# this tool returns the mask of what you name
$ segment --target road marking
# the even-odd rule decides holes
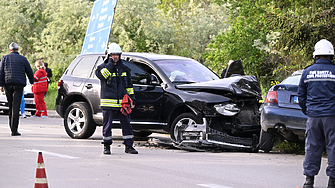
[[[232,187],[228,187],[215,184],[198,184],[196,185],[205,187],[214,188],[230,188]]]
[[[25,149],[25,151],[36,152],[36,153],[41,152],[44,154],[58,157],[72,159],[76,159],[80,157],[76,157],[65,155],[59,154],[51,152],[44,151],[40,150],[30,149]]]
[[[28,130],[22,129],[20,127],[19,131],[28,132],[32,131],[30,130]],[[9,125],[8,127],[2,126],[0,126],[0,128],[4,128],[9,129]]]

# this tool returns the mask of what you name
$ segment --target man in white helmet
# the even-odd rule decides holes
[[[95,74],[100,80],[101,85],[100,102],[100,107],[102,108],[103,118],[103,139],[102,144],[104,144],[104,154],[111,154],[110,147],[112,143],[112,125],[115,115],[117,115],[121,123],[123,137],[125,148],[125,152],[131,154],[139,154],[133,147],[133,129],[130,123],[130,114],[124,113],[121,112],[123,98],[129,96],[132,101],[130,105],[131,108],[134,108],[134,104],[135,98],[131,76],[130,69],[124,65],[123,60],[119,59],[122,53],[120,46],[115,43],[111,43],[108,47],[107,52],[107,57],[104,63],[98,66]]]
[[[304,70],[299,84],[298,95],[299,104],[303,113],[307,115],[305,148],[305,159],[303,164],[304,172],[303,172],[306,177],[306,181],[303,187],[306,188],[313,188],[314,184],[314,176],[317,175],[320,169],[322,153],[325,144],[328,155],[328,166],[325,173],[329,176],[328,187],[326,188],[335,188],[335,109],[335,66],[332,60],[334,56],[334,50],[333,46],[328,40],[323,39],[315,44],[313,55],[315,62]]]

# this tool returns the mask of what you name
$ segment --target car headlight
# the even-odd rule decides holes
[[[218,113],[219,113],[226,116],[233,116],[240,112],[240,109],[236,107],[236,104],[216,104],[218,105],[214,105],[214,107]]]

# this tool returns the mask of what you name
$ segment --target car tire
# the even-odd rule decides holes
[[[274,144],[274,135],[272,130],[270,129],[269,128],[267,132],[262,129],[260,134],[259,149],[262,150],[266,153],[270,152],[271,151]]]
[[[9,110],[3,110],[3,112],[5,115],[9,115]]]
[[[134,137],[147,137],[152,134],[152,132],[146,131],[134,130],[133,133]]]
[[[64,126],[67,133],[71,138],[81,139],[85,139],[88,138],[93,135],[96,129],[96,125],[94,121],[93,122],[92,112],[90,106],[85,102],[76,102],[72,104],[66,109],[64,116]]]
[[[184,113],[180,115],[173,121],[170,131],[170,136],[172,141],[178,144],[182,142],[183,140],[182,136],[182,132],[190,125],[197,124],[201,124],[203,123],[202,119],[198,117],[192,113]]]

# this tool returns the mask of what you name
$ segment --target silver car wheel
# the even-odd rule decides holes
[[[93,135],[95,131],[96,127],[96,125],[92,117],[92,112],[88,103],[82,102],[75,102],[69,106],[65,112],[64,117],[64,126],[67,133],[70,137],[75,138],[84,139],[82,138],[87,138]]]
[[[69,113],[68,117],[67,118],[67,125],[70,130],[75,134],[81,133],[85,124],[85,117],[83,111],[80,110],[82,109],[77,108],[73,108]]]
[[[179,143],[183,141],[183,137],[182,136],[184,131],[191,125],[192,125],[196,124],[195,120],[194,120],[190,118],[183,118],[179,120],[176,124],[174,128],[173,135],[175,139],[176,142]]]

